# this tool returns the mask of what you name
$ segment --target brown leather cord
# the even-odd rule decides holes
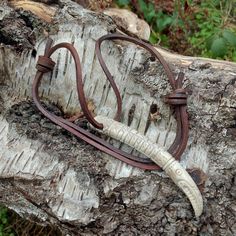
[[[46,45],[44,56],[40,56],[36,67],[37,71],[33,84],[33,99],[38,109],[49,119],[56,124],[62,127],[84,141],[92,145],[96,148],[130,165],[144,169],[151,170],[156,170],[160,168],[157,165],[148,159],[136,157],[112,146],[112,145],[100,138],[92,134],[88,131],[67,120],[53,114],[46,110],[42,105],[40,101],[38,89],[42,78],[45,73],[52,71],[55,64],[49,57],[59,48],[65,48],[69,50],[75,62],[76,72],[76,80],[78,95],[82,110],[85,116],[90,123],[97,128],[101,129],[102,125],[95,120],[87,105],[83,87],[81,67],[79,56],[75,48],[70,43],[61,43],[52,47],[52,41],[50,38]],[[176,138],[170,149],[175,156],[179,158],[184,150],[185,149],[188,137],[188,132],[185,132],[186,126],[188,131],[188,119],[186,109],[186,101],[184,106],[183,102],[176,107],[177,129],[177,133]],[[181,90],[183,77],[175,82],[171,72],[169,69],[168,73],[171,77],[172,84],[176,89],[166,101],[172,104],[180,103],[179,99],[184,100],[186,94],[182,88]],[[109,71],[107,70],[108,79],[115,93],[117,99],[118,105],[117,111],[115,119],[120,120],[122,105],[121,98],[117,87]],[[158,55],[161,62],[168,66],[160,55]],[[103,69],[105,64],[102,61],[100,56],[99,60]],[[151,49],[151,46],[145,43],[145,47],[148,45]],[[187,121],[187,122],[183,122],[182,118]],[[115,35],[117,40],[119,35]],[[155,52],[151,51],[155,56],[156,49]],[[96,53],[97,51],[97,42],[96,47]],[[99,58],[99,53],[97,53],[97,54]],[[100,49],[100,44],[98,48]]]
[[[80,72],[81,70],[79,57],[73,45],[66,43],[62,43],[50,48],[52,42],[50,38],[47,43],[45,51],[45,55],[41,57],[37,64],[36,68],[38,69],[35,78],[33,82],[33,87],[32,91],[33,95],[33,99],[38,109],[48,118],[53,122],[58,125],[62,127],[68,131],[72,133],[79,138],[92,145],[102,151],[117,158],[118,159],[125,162],[130,165],[144,169],[154,170],[158,167],[153,163],[149,164],[150,161],[145,159],[133,158],[133,156],[114,147],[104,140],[77,126],[71,122],[55,115],[46,110],[42,105],[40,101],[39,94],[39,86],[44,73],[48,72],[53,68],[46,63],[50,61],[50,65],[54,63],[48,58],[59,48],[66,48],[70,51],[75,62],[76,68],[76,81],[82,79],[82,76]],[[136,161],[139,160],[139,162]]]
[[[113,79],[113,77],[107,67],[103,59],[101,52],[101,45],[103,41],[108,40],[123,40],[131,42],[136,44],[144,48],[150,52],[153,57],[159,60],[162,65],[173,90],[175,90],[171,94],[167,96],[165,102],[175,107],[175,111],[177,123],[177,127],[176,138],[171,146],[168,151],[177,159],[181,159],[180,158],[186,147],[188,139],[188,131],[189,127],[187,111],[186,112],[187,100],[187,96],[186,92],[182,87],[183,83],[182,82],[184,78],[184,73],[180,72],[176,81],[168,65],[164,59],[158,51],[151,45],[136,38],[120,34],[110,34],[101,37],[97,40],[95,50],[97,56],[101,66],[107,78],[110,82],[117,98],[118,108],[116,117],[121,117],[121,113],[122,107],[121,103],[120,96],[118,89]]]

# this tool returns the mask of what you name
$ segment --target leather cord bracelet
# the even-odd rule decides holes
[[[33,84],[33,99],[38,109],[48,118],[53,122],[72,133],[79,138],[92,145],[96,148],[128,164],[142,169],[153,170],[158,170],[159,168],[154,162],[149,159],[137,157],[116,148],[104,140],[86,130],[63,118],[55,115],[46,110],[41,104],[39,96],[39,86],[44,73],[52,71],[55,64],[50,57],[57,49],[64,48],[69,50],[75,62],[76,72],[76,80],[78,96],[83,113],[86,118],[95,128],[102,129],[103,125],[95,120],[87,105],[83,87],[81,66],[79,56],[73,45],[68,43],[61,43],[52,47],[52,40],[48,39],[46,46],[44,55],[39,57],[37,65],[37,72]],[[125,40],[136,44],[146,49],[156,58],[161,62],[169,80],[172,88],[174,92],[166,97],[166,102],[174,106],[177,123],[177,130],[175,139],[168,151],[177,159],[180,158],[186,146],[188,138],[188,118],[186,110],[186,102],[187,96],[185,91],[182,87],[183,74],[180,73],[177,80],[175,80],[168,65],[160,54],[150,45],[140,40],[119,34],[112,34],[101,37],[96,44],[96,53],[100,63],[115,93],[117,101],[117,112],[115,118],[118,122],[120,120],[122,107],[122,103],[119,91],[113,78],[106,66],[101,55],[100,45],[105,40],[112,40],[116,39]]]

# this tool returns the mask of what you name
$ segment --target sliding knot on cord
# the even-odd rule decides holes
[[[185,73],[181,72],[178,75],[177,81],[176,79],[175,81],[175,88],[173,92],[165,97],[165,102],[170,105],[177,106],[183,106],[187,105],[187,92],[183,87],[182,89],[183,84],[184,74]]]
[[[171,105],[177,106],[180,105],[186,105],[187,103],[187,94],[186,90],[182,88],[177,88],[179,89],[174,90],[172,93],[167,96],[166,97],[165,102]]]
[[[49,37],[47,40],[46,46],[44,51],[44,55],[43,56],[39,56],[36,67],[39,72],[45,73],[53,71],[55,64],[56,64],[50,57],[51,54],[50,53],[51,47],[52,49],[53,40]]]
[[[47,73],[48,72],[53,71],[55,64],[55,62],[50,58],[44,55],[45,56],[39,56],[38,61],[36,66],[37,70],[43,73]]]

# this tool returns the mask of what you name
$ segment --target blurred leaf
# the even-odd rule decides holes
[[[235,46],[236,48],[236,34],[233,32],[228,30],[224,30],[223,33],[223,38],[227,40],[227,41],[231,46]]]
[[[129,3],[130,5],[130,0],[117,0],[116,2],[119,7],[123,7],[128,5]]]
[[[210,37],[206,40],[206,46],[207,50],[211,50],[211,45],[212,47],[213,42],[217,37],[214,35]]]
[[[168,16],[169,15],[162,14],[162,16],[160,15],[161,16],[159,19],[159,16],[156,20],[156,23],[158,31],[160,32],[162,31],[169,26],[172,22],[172,17]]]
[[[215,39],[214,39],[211,46],[211,50],[213,54],[214,57],[222,57],[226,54],[227,50],[226,40],[223,38],[217,38]]]
[[[3,224],[7,224],[8,220],[7,222],[7,218],[2,218],[2,222]]]
[[[163,34],[160,35],[162,45],[166,47],[169,47],[169,44],[168,39],[169,39],[167,35]]]
[[[148,9],[150,10],[146,13],[145,18],[149,24],[150,23],[151,23],[153,19],[156,15],[155,9],[154,8],[152,9]]]
[[[232,59],[235,63],[236,61],[236,52],[235,50],[232,56]]]
[[[166,26],[171,24],[172,22],[172,17],[168,16],[166,16],[165,18],[164,16],[163,23],[165,26]]]
[[[138,0],[139,6],[141,11],[145,14],[145,13],[147,9],[147,5],[144,0]]]
[[[151,33],[149,40],[152,44],[156,44],[158,41],[158,35],[156,33],[152,32]]]

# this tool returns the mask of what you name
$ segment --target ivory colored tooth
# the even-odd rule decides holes
[[[99,130],[103,133],[117,140],[121,141],[130,146],[134,148],[141,153],[145,155],[151,159],[164,170],[167,174],[174,182],[186,195],[189,199],[191,203],[195,213],[196,217],[198,217],[202,214],[203,208],[203,200],[200,192],[198,188],[193,180],[186,170],[165,150],[149,140],[149,139],[135,130],[119,122],[113,120],[109,118],[101,116],[96,116],[95,119],[104,126],[103,130]],[[135,142],[132,141],[135,140]]]

